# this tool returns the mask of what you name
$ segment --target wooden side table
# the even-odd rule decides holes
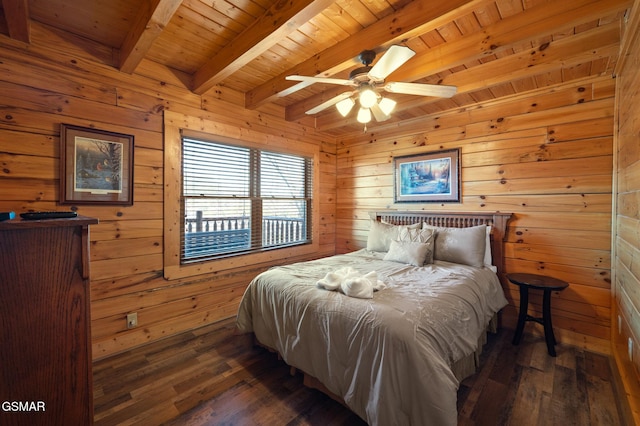
[[[520,296],[520,309],[516,331],[512,343],[515,345],[519,344],[526,321],[534,321],[544,326],[545,339],[549,355],[555,357],[556,353],[555,348],[556,342],[552,327],[551,310],[551,295],[552,291],[561,291],[568,287],[568,283],[558,279],[541,275],[522,273],[511,273],[506,275],[509,281],[519,286]],[[530,289],[536,289],[543,290],[543,314],[542,318],[532,316],[528,315],[528,294]]]

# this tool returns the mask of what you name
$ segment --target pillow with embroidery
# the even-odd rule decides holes
[[[385,260],[408,264],[419,267],[424,265],[429,249],[428,243],[409,241],[393,241],[390,243],[390,247],[383,259]]]
[[[428,264],[433,263],[434,258],[435,236],[435,231],[431,229],[401,229],[398,236],[398,241],[418,242],[427,244],[427,251],[425,259],[424,264]]]

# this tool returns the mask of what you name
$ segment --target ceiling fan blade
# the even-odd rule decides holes
[[[392,45],[376,63],[369,72],[369,76],[375,80],[383,80],[390,74],[402,65],[408,60],[415,55],[415,52],[406,46]]]
[[[390,117],[390,115],[386,115],[381,109],[378,104],[374,104],[370,109],[373,114],[373,115],[377,122],[387,121]]]
[[[289,95],[290,94],[303,89],[313,84],[313,82],[303,81],[305,82],[300,82],[284,90],[280,91],[277,95],[279,97],[284,97]]]
[[[296,75],[285,76],[286,80],[306,82],[313,83],[321,83],[334,84],[348,86],[356,86],[352,80],[343,79],[339,79],[319,77],[304,76]]]
[[[353,92],[345,92],[338,95],[309,110],[304,113],[310,115],[315,114],[324,110],[329,107],[334,105],[342,100],[347,98],[353,95]]]
[[[414,83],[396,82],[389,82],[383,87],[385,91],[393,93],[409,94],[412,95],[427,96],[442,97],[449,98],[456,94],[457,90],[455,86],[438,85]]]

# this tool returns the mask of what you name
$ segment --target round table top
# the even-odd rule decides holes
[[[562,290],[570,285],[565,281],[548,276],[525,273],[509,273],[505,275],[511,282],[517,285],[540,289]]]

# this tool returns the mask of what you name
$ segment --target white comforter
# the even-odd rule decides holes
[[[420,267],[382,260],[383,254],[361,250],[354,253],[274,268],[261,274],[252,281],[245,293],[238,312],[237,324],[241,332],[253,332],[259,342],[278,351],[287,364],[296,367],[320,380],[331,392],[343,398],[348,406],[371,425],[455,425],[457,421],[456,401],[458,382],[450,368],[453,363],[475,351],[479,337],[494,314],[507,304],[497,276],[491,270],[437,261],[431,265]],[[374,293],[372,299],[353,298],[339,292],[317,288],[316,283],[328,273],[349,266],[365,275],[373,270],[387,287]]]

